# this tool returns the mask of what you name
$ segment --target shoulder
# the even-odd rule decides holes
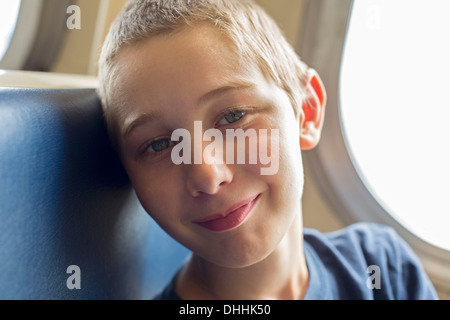
[[[326,233],[322,233],[316,230],[310,229],[305,229],[304,234],[305,241],[311,244],[317,251],[334,251],[338,254],[346,256],[356,257],[356,256],[371,260],[371,256],[380,257],[380,254],[385,255],[397,255],[398,251],[405,250],[405,244],[401,242],[400,238],[394,229],[384,225],[369,223],[357,223],[336,231]]]
[[[384,225],[372,223],[356,223],[336,231],[326,233],[322,233],[316,230],[310,229],[305,229],[304,233],[305,241],[309,242],[314,246],[331,248],[343,253],[350,252],[353,254],[364,254],[368,259],[371,254],[378,256],[380,253],[396,255],[405,250],[410,251],[409,246],[404,242],[393,228]]]
[[[334,241],[338,241],[342,240],[346,241],[363,240],[370,238],[377,237],[381,236],[383,241],[385,237],[391,238],[392,236],[396,237],[396,231],[392,228],[388,226],[380,224],[362,222],[353,224],[341,229],[334,231],[323,233],[314,229],[304,228],[305,237],[309,237],[313,238],[316,237],[325,239],[324,238]]]
[[[361,279],[367,279],[375,267],[380,274],[383,290],[373,292],[389,299],[436,299],[435,291],[418,258],[411,248],[398,234],[393,228],[383,225],[371,223],[357,223],[337,231],[326,233],[321,233],[315,230],[306,229],[304,234],[305,242],[311,245],[326,265],[332,266],[341,265],[340,270],[345,269],[343,273],[363,275]]]
[[[154,296],[152,300],[182,300],[180,296],[175,292],[175,283],[178,277],[181,270],[181,267],[180,270],[175,273],[171,280],[161,292]]]

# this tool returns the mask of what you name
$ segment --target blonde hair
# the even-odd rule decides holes
[[[112,101],[112,91],[117,70],[117,58],[122,48],[157,35],[173,33],[186,26],[201,22],[209,23],[218,29],[234,43],[238,52],[244,60],[255,64],[261,71],[267,79],[271,79],[288,94],[296,114],[303,100],[304,94],[303,89],[306,82],[307,66],[303,63],[290,45],[273,19],[260,7],[250,0],[130,0],[113,23],[105,40],[99,62],[99,84],[98,93],[101,98],[104,114],[111,134],[113,124],[110,109],[116,105],[120,105],[121,101]]]

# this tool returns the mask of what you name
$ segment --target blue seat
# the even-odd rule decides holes
[[[110,147],[103,121],[100,103],[94,89],[31,89],[1,88],[0,93],[0,299],[84,299],[149,299],[165,285],[186,257],[189,252],[165,234],[143,210],[117,157]],[[74,279],[80,280],[80,289],[73,288]],[[80,273],[72,271],[69,266],[78,266]]]

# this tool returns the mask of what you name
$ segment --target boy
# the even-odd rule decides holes
[[[301,201],[303,186],[303,173],[301,151],[314,148],[319,141],[326,101],[326,92],[318,74],[303,63],[288,44],[272,19],[260,8],[250,1],[226,0],[132,0],[113,24],[104,45],[100,61],[100,94],[111,139],[118,152],[143,207],[168,234],[192,251],[191,257],[157,299],[436,299],[436,293],[410,248],[390,228],[366,224],[358,224],[341,231],[325,235],[313,230],[303,229]]]

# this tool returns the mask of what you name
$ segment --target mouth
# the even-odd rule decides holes
[[[192,222],[197,224],[206,229],[216,232],[221,232],[230,230],[235,228],[241,225],[246,219],[249,215],[256,203],[260,196],[260,194],[257,195],[245,200],[238,203],[232,206],[223,213],[215,214],[199,219],[192,221]]]

